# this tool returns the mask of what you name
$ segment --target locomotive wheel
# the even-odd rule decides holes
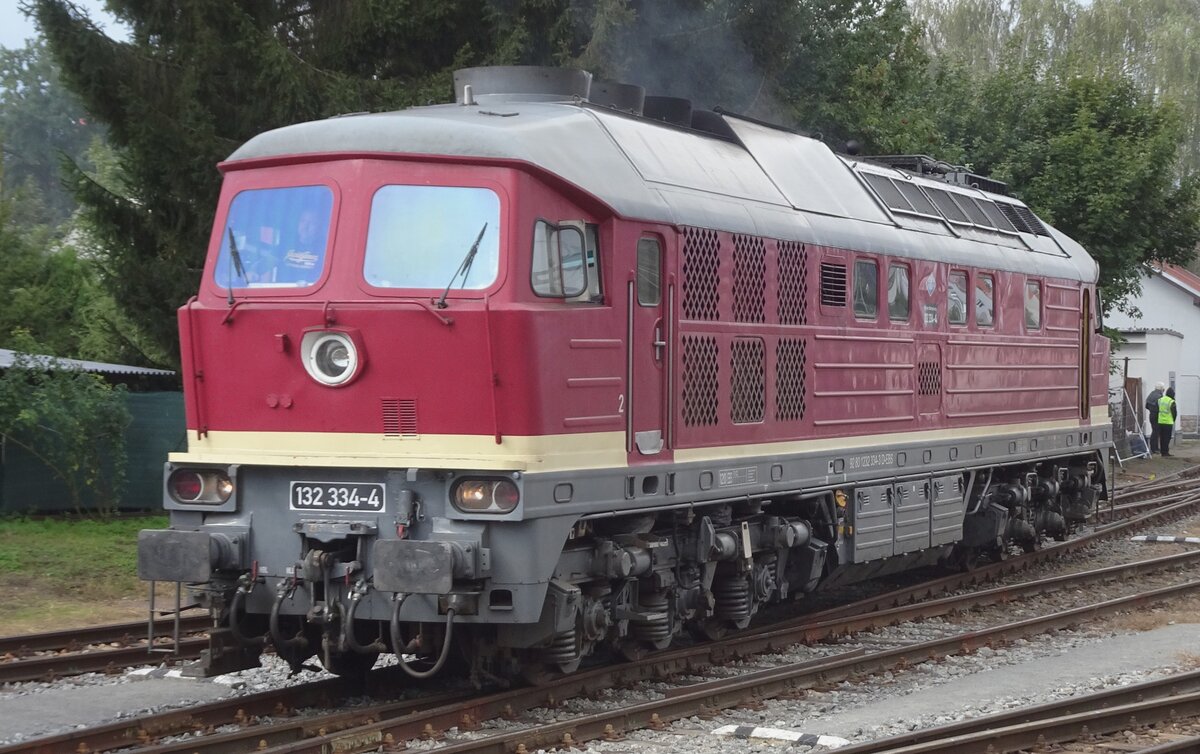
[[[715,618],[707,618],[696,624],[695,631],[701,638],[713,641],[720,640],[729,634],[733,629],[726,620]]]
[[[950,556],[946,560],[944,564],[949,570],[969,573],[974,571],[979,565],[981,554],[978,548],[962,545],[955,546]]]
[[[578,658],[569,663],[549,663],[537,661],[524,662],[521,666],[520,675],[523,680],[530,685],[535,686],[545,685],[575,672],[579,668],[582,658]]]
[[[378,657],[378,653],[371,653],[365,654],[354,652],[329,652],[327,657],[322,652],[321,663],[326,670],[338,676],[351,677],[363,676],[373,667]]]
[[[650,653],[667,649],[672,644],[672,637],[668,637],[652,642],[635,639],[627,639],[622,641],[617,645],[617,649],[621,656],[630,661],[636,661],[645,657]]]
[[[535,686],[541,686],[549,684],[562,675],[545,663],[537,662],[524,662],[520,668],[520,676],[528,685]]]

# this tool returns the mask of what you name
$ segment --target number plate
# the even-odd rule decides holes
[[[385,485],[372,483],[312,482],[292,482],[290,490],[290,510],[322,510],[378,512],[384,510]]]

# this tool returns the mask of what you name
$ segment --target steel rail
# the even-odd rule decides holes
[[[19,657],[32,652],[45,651],[76,651],[93,644],[128,643],[146,640],[147,622],[143,620],[136,622],[110,624],[23,635],[0,636],[0,656],[11,655]],[[180,617],[180,630],[189,633],[204,631],[212,626],[212,618],[207,614]],[[166,618],[155,621],[155,630],[173,631],[174,618]]]
[[[181,639],[178,645],[178,654],[153,652],[146,646],[135,646],[112,649],[94,650],[68,654],[51,654],[0,662],[0,683],[7,683],[47,679],[92,672],[114,673],[127,667],[159,663],[165,660],[198,658],[202,650],[209,646],[208,637],[190,637]]]
[[[332,707],[348,696],[366,694],[384,697],[397,690],[401,676],[392,669],[386,668],[371,673],[365,679],[332,678],[292,687],[279,688],[239,697],[218,700],[182,709],[172,710],[124,719],[113,723],[41,737],[0,748],[0,754],[61,754],[104,751],[146,745],[158,737],[176,735],[234,724],[244,724],[261,717],[286,717],[296,708],[311,707]],[[195,739],[192,746],[199,744],[202,739]]]
[[[1189,582],[986,629],[964,633],[861,656],[834,658],[824,664],[798,663],[734,678],[718,688],[706,684],[704,688],[626,707],[438,747],[439,754],[511,754],[519,744],[532,748],[569,745],[618,736],[633,729],[662,726],[671,721],[697,715],[705,715],[743,703],[792,694],[806,689],[843,681],[855,676],[919,664],[924,661],[1076,625],[1087,620],[1200,590],[1200,581]],[[258,750],[260,754],[351,754],[435,734],[456,724],[466,712],[476,721],[541,706],[555,706],[560,699],[589,690],[582,678],[571,676],[544,687],[506,692],[503,702],[492,696],[444,711],[433,710],[407,719],[380,722],[285,745]],[[1200,693],[1197,711],[1200,715]]]
[[[1185,552],[1151,559],[1016,584],[999,586],[977,592],[916,602],[856,615],[841,615],[822,620],[794,619],[772,624],[751,636],[755,646],[774,637],[786,641],[795,640],[798,631],[804,632],[800,643],[810,643],[856,631],[862,631],[927,618],[943,616],[953,613],[1045,594],[1061,589],[1114,580],[1193,564],[1200,560],[1200,550],[1190,550]]]
[[[1168,503],[1184,499],[1195,493],[1190,488],[1180,491],[1167,494],[1162,497],[1152,498],[1119,504],[1114,507],[1099,511],[1097,515],[1097,521],[1103,523],[1119,521],[1134,515],[1139,511],[1158,507]]]
[[[909,747],[971,735],[984,731],[1088,712],[1095,710],[1118,707],[1152,699],[1160,699],[1200,692],[1200,669],[1158,679],[1111,689],[1088,695],[961,721],[946,725],[896,735],[839,748],[839,754],[879,754],[883,752],[903,751]]]
[[[145,745],[137,747],[138,754],[232,754],[281,746],[319,736],[350,730],[382,720],[393,719],[420,713],[430,709],[456,706],[470,700],[477,692],[472,689],[415,699],[403,700],[356,710],[346,710],[309,717],[298,717],[290,720],[249,726],[241,730],[159,744]],[[457,724],[462,728],[471,726],[471,721],[460,718]],[[251,719],[243,715],[237,722],[248,725]]]
[[[1200,465],[1196,465],[1172,475],[1145,481],[1114,492],[1114,499],[1119,500],[1128,497],[1140,495],[1165,489],[1173,489],[1196,481],[1196,477],[1200,472]]]
[[[997,754],[1027,750],[1036,746],[1074,741],[1094,735],[1103,735],[1173,720],[1200,717],[1200,690],[1171,696],[1131,702],[1113,707],[1081,705],[1084,711],[977,730],[904,746],[869,751],[885,751],[889,754],[934,754],[946,752],[985,751]],[[1165,751],[1195,751],[1195,748],[1169,748]],[[838,752],[854,752],[856,747],[846,747]],[[1168,746],[1176,746],[1180,742],[1174,742]]]

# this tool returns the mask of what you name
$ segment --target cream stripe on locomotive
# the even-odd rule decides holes
[[[994,439],[1015,436],[1021,436],[1043,432],[1079,429],[1084,430],[1109,425],[1108,413],[1105,407],[1101,425],[1097,423],[1096,409],[1093,409],[1093,424],[1089,426],[1077,420],[1067,420],[959,428],[885,434],[877,434],[806,441],[723,446],[675,450],[674,460],[680,463],[717,461],[725,459],[766,455],[785,455],[811,451],[854,450],[904,443]]]
[[[280,466],[341,466],[367,468],[400,464],[407,467],[552,472],[627,467],[624,433],[612,432],[533,436],[505,436],[498,446],[492,435],[428,435],[401,440],[362,433],[292,433],[211,431],[202,439],[191,438],[188,452],[170,454],[172,463],[245,463]],[[730,458],[876,447],[895,443],[994,438],[1040,432],[1089,428],[1076,420],[1053,421],[821,439],[675,450],[674,461],[679,463],[712,461]],[[1093,426],[1104,426],[1108,420],[1107,407],[1092,409]]]
[[[412,438],[388,438],[372,433],[269,432],[209,431],[204,438],[189,437],[189,452],[170,454],[170,461],[178,463],[241,463],[283,466],[325,466],[372,467],[401,465],[406,467],[493,470],[514,470],[539,472],[620,467],[627,463],[624,432],[585,433],[542,436],[504,436],[498,445],[492,435],[422,435]]]

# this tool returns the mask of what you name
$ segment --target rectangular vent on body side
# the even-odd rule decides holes
[[[941,382],[941,372],[940,363],[933,361],[923,361],[919,363],[918,383],[920,396],[932,396],[939,395],[942,389]]]
[[[718,395],[718,367],[719,349],[716,338],[711,336],[689,336],[683,336],[682,379],[682,416],[685,427],[717,425],[719,400]]]
[[[806,340],[797,338],[781,338],[776,344],[776,409],[775,418],[780,421],[799,421],[804,418],[806,409],[806,378],[805,374],[806,358]]]
[[[795,242],[780,241],[778,245],[777,263],[778,267],[777,277],[779,289],[777,306],[779,323],[783,325],[807,325],[807,307],[808,291],[807,268],[807,253],[805,245]]]
[[[763,421],[765,402],[765,347],[762,338],[738,337],[732,340],[730,368],[731,379],[730,386],[730,419],[735,424],[758,423]]]
[[[761,238],[742,235],[734,235],[733,310],[735,321],[756,323],[765,321],[765,292],[766,250],[765,245]]]
[[[847,270],[846,265],[826,263],[822,262],[820,267],[821,271],[821,302],[822,306],[846,307],[847,291]]]
[[[719,236],[713,231],[687,227],[685,231],[682,268],[683,314],[686,320],[717,320],[720,306],[719,284],[721,272],[721,253]]]
[[[381,403],[381,412],[385,437],[408,438],[418,438],[418,429],[416,401],[411,399],[382,398]]]

